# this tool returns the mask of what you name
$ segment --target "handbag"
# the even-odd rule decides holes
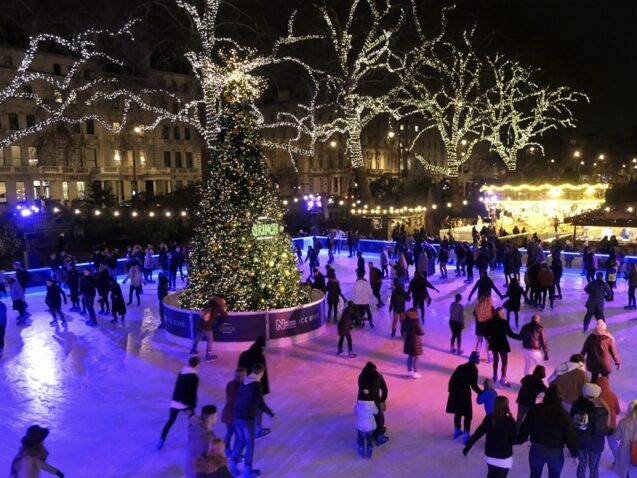
[[[637,466],[637,441],[630,441],[630,464],[633,466]]]

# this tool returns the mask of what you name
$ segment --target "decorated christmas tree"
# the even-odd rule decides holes
[[[300,273],[297,268],[297,259],[289,235],[285,233],[282,223],[283,210],[279,207],[274,185],[269,176],[264,156],[260,148],[260,137],[251,105],[255,93],[260,87],[243,78],[229,85],[225,93],[218,140],[209,159],[210,175],[202,186],[194,215],[195,229],[189,267],[189,283],[180,298],[180,306],[189,309],[200,309],[213,294],[224,295],[230,311],[249,311],[291,307],[308,302],[308,294],[300,285]]]

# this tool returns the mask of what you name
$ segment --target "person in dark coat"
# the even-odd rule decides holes
[[[409,295],[406,293],[400,280],[394,278],[394,289],[390,298],[389,312],[393,312],[391,334],[391,338],[395,337],[397,324],[400,323],[401,327],[401,335],[403,330],[403,323],[405,319],[406,303],[409,299]]]
[[[353,301],[349,301],[346,308],[345,308],[339,321],[337,327],[339,337],[337,355],[343,354],[343,343],[346,338],[348,347],[348,358],[355,358],[357,355],[353,351],[351,332],[355,323],[359,320],[358,309],[356,305]]]
[[[84,314],[88,312],[90,318],[86,321],[86,325],[93,326],[97,326],[96,316],[94,308],[94,304],[96,288],[95,280],[89,268],[85,268],[83,271],[83,275],[80,280],[80,292],[82,299],[82,303],[83,309],[81,313]]]
[[[238,367],[235,371],[235,375],[233,379],[226,384],[226,399],[221,416],[221,420],[226,426],[226,433],[224,439],[226,453],[229,457],[232,449],[232,439],[236,432],[233,419],[233,410],[239,389],[247,374],[246,368]]]
[[[100,265],[99,271],[96,275],[96,286],[99,298],[98,302],[100,306],[100,310],[99,314],[110,315],[110,310],[108,297],[109,295],[109,284],[111,280],[111,275],[106,263],[102,262]]]
[[[330,269],[327,274],[328,279],[326,287],[328,310],[327,321],[329,322],[333,312],[334,321],[337,322],[337,316],[338,304],[341,297],[346,303],[347,301],[342,292],[339,281],[337,280],[336,275],[334,269]]]
[[[157,447],[160,450],[163,446],[167,436],[176,419],[180,412],[185,412],[190,418],[193,414],[197,403],[197,393],[199,381],[197,370],[199,363],[199,357],[191,357],[188,362],[188,365],[181,370],[177,378],[170,404],[169,417],[162,431]]]
[[[469,361],[457,367],[449,380],[448,389],[449,394],[446,408],[446,412],[454,415],[454,427],[453,440],[462,435],[465,445],[468,441],[470,436],[470,430],[472,418],[472,408],[471,389],[479,396],[482,392],[478,384],[478,371],[479,357],[477,352],[472,352],[470,356]],[[464,417],[464,435],[461,429],[461,422]]]
[[[68,271],[66,279],[66,283],[69,289],[71,304],[72,302],[72,307],[70,309],[71,312],[80,312],[80,300],[79,296],[80,280],[80,274],[74,262],[70,262],[67,267],[68,267]]]
[[[545,393],[547,388],[543,381],[546,376],[545,366],[537,365],[531,374],[526,375],[521,382],[521,386],[516,401],[518,405],[516,425],[519,428],[527,412],[536,404],[537,396],[541,393]]]
[[[491,278],[489,278],[487,273],[486,269],[480,269],[480,277],[472,289],[468,297],[468,301],[471,301],[471,298],[476,291],[478,299],[487,294],[491,295],[491,290],[495,291],[497,295],[501,298],[503,297],[498,289],[493,282]]]
[[[325,277],[320,271],[318,267],[313,268],[313,274],[314,280],[312,286],[312,288],[325,292],[326,288],[326,284]]]
[[[169,278],[163,271],[158,274],[157,296],[158,296],[159,307],[160,323],[159,328],[164,328],[164,306],[163,299],[168,295],[170,287],[170,283]]]
[[[565,445],[570,452],[572,457],[577,458],[579,451],[575,427],[571,418],[562,405],[562,400],[559,388],[556,384],[551,384],[546,392],[542,403],[532,407],[526,415],[520,427],[518,438],[519,443],[523,443],[530,439],[531,445],[529,453],[530,478],[541,478],[544,466],[548,466],[549,478],[559,478],[564,464],[563,449]]]
[[[586,356],[586,369],[591,372],[591,381],[595,382],[599,376],[609,377],[612,371],[611,357],[619,371],[620,365],[620,360],[618,355],[614,337],[607,331],[606,323],[602,320],[598,320],[595,330],[587,338],[582,349],[582,355]]]
[[[46,283],[46,295],[45,302],[48,307],[53,320],[50,323],[51,326],[57,326],[58,315],[64,327],[67,325],[66,320],[61,310],[62,306],[62,299],[66,305],[67,300],[66,295],[57,282],[52,278],[47,278]]]
[[[422,355],[423,351],[422,343],[420,337],[424,335],[419,319],[417,309],[411,308],[406,312],[406,316],[404,320],[404,324],[402,328],[404,333],[404,347],[403,352],[408,356],[407,361],[407,370],[410,377],[415,379],[423,377],[417,372],[417,362],[418,356]]]
[[[412,306],[421,311],[421,323],[424,324],[425,312],[425,300],[429,306],[431,300],[428,291],[429,288],[438,292],[440,291],[426,279],[420,271],[416,271],[414,278],[410,281],[407,292],[412,298]]]
[[[511,278],[510,283],[508,286],[507,291],[501,298],[508,298],[503,304],[503,308],[507,311],[506,316],[507,320],[510,324],[510,315],[512,311],[515,318],[515,327],[519,327],[519,313],[521,306],[521,298],[524,297],[528,302],[528,299],[523,289],[516,278]]]
[[[579,460],[577,470],[577,477],[586,477],[586,468],[590,468],[590,477],[594,478],[599,476],[599,467],[605,442],[605,438],[609,431],[609,415],[608,404],[600,399],[601,389],[598,385],[591,383],[586,383],[583,388],[581,397],[573,403],[570,414],[575,424],[579,449]]]
[[[489,348],[493,353],[493,377],[494,383],[497,382],[497,372],[500,359],[501,359],[501,378],[500,382],[502,386],[511,387],[507,379],[508,354],[511,350],[507,337],[517,340],[521,340],[521,336],[513,331],[510,326],[505,317],[504,310],[499,306],[495,311],[493,318],[486,322],[485,335],[489,344]]]
[[[485,458],[488,468],[487,478],[506,478],[512,465],[513,449],[513,445],[517,445],[517,435],[515,422],[510,411],[508,398],[503,396],[498,396],[495,401],[493,413],[486,415],[482,423],[471,436],[467,442],[462,454],[466,456],[476,442],[484,435],[486,435],[485,454]]]
[[[381,445],[387,442],[390,438],[386,436],[384,413],[386,409],[386,402],[388,395],[388,389],[383,376],[378,372],[375,364],[371,362],[367,362],[358,378],[358,393],[357,400],[373,400],[379,412],[374,416],[376,424],[376,429],[372,432],[372,437],[376,442],[377,445]]]
[[[124,323],[127,310],[126,307],[126,303],[120,286],[115,279],[111,278],[108,284],[108,289],[110,293],[111,303],[111,310],[112,318],[111,323],[116,324],[118,320],[118,314],[122,323]]]
[[[260,336],[256,340],[250,347],[249,349],[241,353],[238,362],[238,367],[245,368],[248,376],[252,373],[253,369],[256,364],[262,364],[265,368],[261,380],[262,390],[263,396],[267,395],[270,391],[268,373],[264,352],[266,345],[266,341],[264,337]],[[256,438],[264,436],[270,433],[271,429],[262,427],[262,420],[263,410],[257,408],[256,421]]]
[[[252,373],[249,373],[240,387],[233,408],[233,417],[236,433],[236,437],[229,465],[234,477],[239,475],[237,465],[245,449],[243,477],[248,478],[259,476],[261,472],[252,467],[253,463],[255,444],[255,438],[258,437],[256,419],[260,409],[262,413],[266,413],[274,418],[274,413],[269,407],[264,400],[262,380],[266,367],[260,363],[255,363],[252,368]]]

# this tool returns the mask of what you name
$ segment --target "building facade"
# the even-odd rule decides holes
[[[92,187],[110,188],[119,202],[130,200],[135,194],[162,195],[179,189],[201,178],[201,158],[202,144],[199,137],[193,129],[185,125],[161,123],[153,131],[144,131],[138,125],[147,123],[148,117],[129,117],[127,129],[120,134],[114,134],[95,121],[90,120],[80,124],[57,124],[0,150],[0,208],[43,199],[49,199],[68,205],[86,199]],[[31,101],[15,99],[0,104],[0,136],[5,137],[12,132],[32,126],[36,122],[38,111]],[[122,84],[166,89],[187,99],[194,87],[191,76],[150,70],[144,78],[117,77]],[[32,70],[62,77],[67,71],[73,59],[62,55],[40,53],[34,61]],[[9,47],[0,47],[0,85],[8,84],[15,73],[15,68],[21,61],[25,51]],[[116,126],[121,119],[121,105],[113,101],[91,105],[97,115]],[[84,80],[93,79],[98,72],[89,66],[81,75]]]

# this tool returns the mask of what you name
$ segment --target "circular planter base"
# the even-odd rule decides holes
[[[317,290],[312,290],[311,302],[297,307],[265,311],[229,313],[226,317],[217,319],[213,326],[214,350],[243,350],[261,336],[266,338],[270,347],[286,347],[307,341],[325,332],[325,295]],[[169,294],[164,300],[165,331],[167,339],[172,342],[189,347],[198,331],[199,321],[199,311],[178,308],[178,299],[181,292]],[[206,346],[200,345],[201,350]]]

